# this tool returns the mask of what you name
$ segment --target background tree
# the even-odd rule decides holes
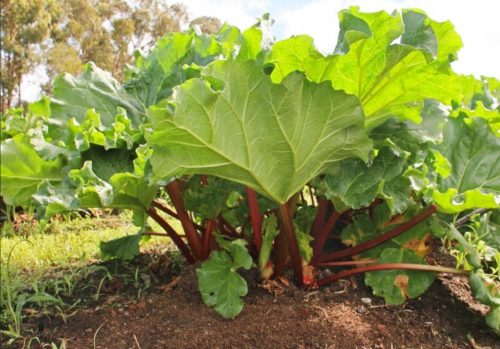
[[[44,52],[43,45],[49,36],[51,29],[59,15],[59,8],[57,0],[1,0],[1,12],[0,17],[2,29],[1,40],[1,68],[0,89],[2,101],[2,112],[12,104],[17,91],[18,102],[21,102],[21,91],[20,87],[23,76],[31,71],[39,64]]]
[[[210,34],[214,34],[218,32],[221,26],[221,22],[218,18],[205,16],[201,16],[191,21],[190,26],[191,27],[198,26],[203,33]]]
[[[128,63],[132,63],[135,51],[147,52],[161,35],[187,28],[190,25],[186,7],[178,4],[169,5],[163,1],[153,0],[138,0],[133,2],[121,0],[0,0],[2,5],[2,35],[1,39],[2,49],[2,76],[1,80],[2,110],[21,102],[21,84],[23,76],[32,73],[37,66],[44,65],[50,82],[42,86],[45,93],[51,92],[51,82],[56,75],[65,72],[77,74],[82,71],[84,63],[91,61],[103,69],[111,72],[118,80],[123,81],[125,68]],[[203,33],[216,33],[220,26],[220,21],[212,17],[199,17],[190,23],[199,26]]]
[[[81,70],[85,62],[92,61],[105,70],[111,71],[117,79],[122,80],[124,66],[131,61],[135,50],[147,51],[158,37],[166,33],[180,30],[188,19],[185,7],[175,4],[170,6],[162,2],[154,0],[143,0],[132,3],[122,0],[58,0],[62,8],[62,15],[57,26],[51,31],[51,39],[55,44],[50,50],[48,65],[49,77],[64,71],[73,72]],[[65,59],[66,52],[70,52],[73,56],[76,50],[79,60]]]

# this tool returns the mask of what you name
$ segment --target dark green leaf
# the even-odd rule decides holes
[[[495,136],[485,121],[480,119],[468,119],[459,118],[455,119],[449,119],[444,129],[444,141],[436,148],[441,152],[451,165],[451,174],[445,178],[440,177],[438,190],[434,191],[433,198],[439,206],[440,210],[444,212],[458,212],[477,207],[490,208],[500,207],[500,157],[500,138]]]
[[[139,244],[143,235],[137,234],[135,235],[130,235],[115,239],[105,242],[101,242],[100,245],[101,257],[105,260],[116,258],[123,260],[130,260],[139,254]]]
[[[383,297],[387,304],[396,305],[402,304],[408,298],[413,299],[424,293],[431,285],[435,278],[435,273],[423,271],[405,270],[389,270],[385,271],[370,272],[365,274],[365,283],[372,288],[375,295]],[[401,249],[389,248],[384,250],[378,259],[376,263],[401,263],[426,264],[422,257],[419,256],[412,251],[407,249]]]

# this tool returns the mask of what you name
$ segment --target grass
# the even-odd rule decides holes
[[[99,243],[105,241],[136,233],[138,229],[131,223],[131,217],[127,212],[117,216],[108,216],[97,218],[81,218],[69,219],[60,217],[47,224],[39,223],[29,227],[22,227],[21,235],[3,231],[1,242],[0,255],[2,267],[8,267],[11,272],[21,272],[26,276],[35,276],[47,273],[55,268],[64,267],[76,267],[100,260]],[[171,247],[168,239],[154,236],[140,247],[144,249],[149,249],[154,246]],[[5,230],[11,229],[7,224]]]
[[[49,313],[60,312],[62,316],[76,304],[65,304],[63,300],[73,293],[76,283],[92,273],[99,271],[102,276],[101,285],[104,280],[114,277],[104,268],[96,265],[100,260],[99,243],[135,233],[138,229],[131,225],[131,213],[122,213],[118,215],[107,215],[95,218],[87,218],[64,216],[57,217],[48,223],[33,222],[30,215],[22,215],[13,222],[7,222],[2,229],[0,245],[0,267],[2,286],[0,293],[0,326],[3,337],[8,339],[7,343],[24,338],[25,343],[38,341],[37,337],[28,339],[30,334],[23,333],[22,325],[27,315],[28,305],[31,313],[35,307],[38,313]],[[167,238],[154,236],[141,246],[141,250],[171,250],[173,245]],[[100,286],[95,291],[97,300],[99,296]],[[46,346],[52,348],[52,342]],[[156,225],[152,224],[154,230]]]

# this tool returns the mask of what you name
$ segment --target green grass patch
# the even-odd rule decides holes
[[[10,342],[22,338],[30,337],[30,333],[24,333],[22,326],[26,316],[25,312],[26,306],[35,307],[38,313],[48,312],[49,313],[69,311],[76,304],[66,304],[62,300],[72,295],[76,284],[89,275],[100,270],[109,280],[113,276],[97,263],[101,262],[99,244],[102,242],[137,233],[137,227],[133,226],[131,213],[125,212],[118,215],[105,214],[92,218],[83,218],[72,215],[56,217],[49,222],[37,222],[32,220],[29,214],[18,215],[14,221],[6,223],[2,229],[0,245],[0,267],[2,286],[0,293],[0,334]],[[161,252],[174,249],[169,238],[153,236],[140,246],[142,251],[153,250]],[[153,231],[161,231],[154,222],[150,222]],[[180,228],[179,223],[170,221],[176,229]],[[97,300],[100,286],[95,291]],[[129,277],[134,279],[134,274]]]
[[[99,242],[107,241],[124,236],[137,233],[137,228],[131,224],[130,214],[123,213],[117,216],[108,215],[96,218],[80,218],[72,219],[58,218],[47,224],[35,223],[29,228],[23,227],[23,236],[12,232],[3,232],[0,254],[2,268],[8,268],[11,273],[20,273],[26,276],[31,275],[35,276],[48,273],[55,268],[67,268],[80,266],[100,260]],[[159,248],[172,248],[171,241],[167,238],[153,236],[147,242],[142,245],[142,249]]]

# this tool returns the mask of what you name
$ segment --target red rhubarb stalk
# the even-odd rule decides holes
[[[208,258],[210,254],[210,241],[214,230],[216,226],[216,221],[213,219],[208,219],[206,223],[206,228],[203,234],[203,245],[205,254],[205,258]]]
[[[149,208],[147,212],[149,216],[153,219],[163,228],[174,243],[179,249],[185,258],[188,263],[191,264],[195,263],[195,260],[192,255],[189,249],[178,233],[174,230],[172,226],[157,213],[154,208]]]
[[[356,255],[379,245],[404,233],[429,217],[436,211],[436,206],[432,205],[425,209],[420,213],[405,223],[404,223],[384,234],[375,238],[350,248],[345,249],[341,251],[331,253],[320,256],[319,261],[324,262],[336,260]]]
[[[351,261],[344,261],[328,262],[318,263],[318,266],[341,267],[342,266],[360,265],[371,264],[377,261],[374,259],[365,259],[367,260]]]
[[[153,201],[152,202],[152,206],[157,208],[167,214],[173,217],[174,218],[179,219],[178,215],[172,210],[166,206],[155,200]],[[194,224],[195,228],[201,231],[204,231],[205,229],[204,227],[194,222],[193,221],[193,226]]]
[[[288,245],[295,277],[299,286],[304,286],[302,263],[302,258],[300,254],[298,243],[293,223],[293,220],[288,203],[286,203],[279,206],[278,216],[280,221],[280,226],[285,233],[288,241]]]
[[[313,256],[311,261],[311,265],[316,266],[322,250],[328,237],[328,236],[339,218],[341,214],[337,211],[334,211],[332,215],[331,215],[318,236],[314,238],[313,249]]]
[[[204,252],[201,240],[193,224],[193,222],[188,213],[185,209],[182,199],[182,195],[180,190],[178,181],[173,181],[167,185],[167,191],[172,202],[174,206],[179,219],[182,225],[187,238],[189,244],[194,255],[197,260],[204,260]]]
[[[319,235],[323,226],[325,219],[329,203],[331,203],[329,201],[323,198],[319,198],[318,200],[318,204],[314,221],[312,228],[312,236],[315,238]]]
[[[365,266],[343,271],[322,279],[317,282],[318,286],[322,286],[347,277],[367,272],[375,271],[390,270],[416,270],[434,272],[444,273],[461,274],[468,274],[467,271],[444,267],[438,266],[434,266],[421,264],[393,263],[384,263],[378,264]]]
[[[222,214],[219,214],[217,218],[227,231],[233,236],[238,237],[239,235],[235,228],[224,218]]]

